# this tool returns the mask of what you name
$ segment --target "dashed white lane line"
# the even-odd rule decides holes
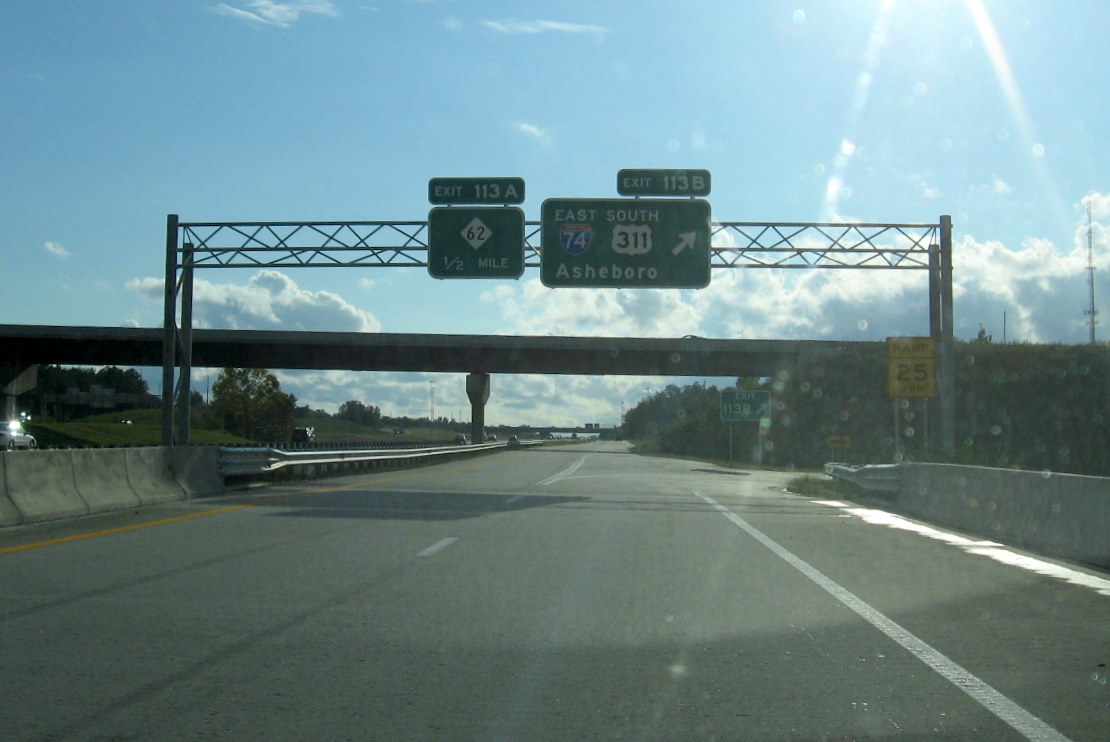
[[[456,537],[446,537],[417,553],[416,557],[428,557],[433,555],[455,543],[459,539]]]
[[[1031,742],[1071,742],[1068,738],[1022,707],[889,618],[754,527],[738,515],[709,497],[695,492],[695,495],[726,517],[735,525],[804,575],[870,624],[908,651],[925,664]]]

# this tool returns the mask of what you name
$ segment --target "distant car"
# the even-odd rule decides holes
[[[457,434],[454,439],[454,444],[459,445],[465,445],[469,443],[465,435],[461,434]]]
[[[508,440],[507,445],[510,448],[517,448],[521,446],[520,441],[517,435],[511,435]]]
[[[0,423],[0,449],[4,450],[25,449],[34,449],[36,446],[36,439],[24,429],[21,422],[17,420],[11,420]]]
[[[486,437],[486,442],[495,442],[498,440],[496,435],[494,434],[488,434]]]
[[[315,436],[314,428],[310,427],[295,427],[290,440],[295,443],[309,443],[313,441]]]

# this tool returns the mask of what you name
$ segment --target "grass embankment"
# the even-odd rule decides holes
[[[33,422],[24,426],[35,437],[39,448],[60,448],[65,447],[155,445],[161,444],[161,409],[141,409],[98,414],[68,422]],[[444,428],[413,428],[400,435],[334,418],[312,418],[294,420],[294,427],[314,427],[317,443],[371,443],[385,441],[400,443],[415,443],[451,441],[457,432]],[[194,444],[241,444],[253,442],[218,430],[195,427],[190,431],[190,442]]]
[[[636,454],[699,461],[723,468],[776,471],[787,471],[787,470],[747,463],[722,461],[710,458],[668,453],[660,451],[657,442],[632,442],[632,452]],[[827,495],[835,491],[836,483],[832,478],[818,472],[802,472],[787,482],[787,490],[800,495],[816,497]]]
[[[68,422],[34,422],[25,426],[35,437],[40,448],[59,447],[156,445],[161,444],[161,409],[144,409],[99,414]],[[194,429],[190,433],[191,442],[198,444],[222,444],[243,443],[244,440],[221,431]]]

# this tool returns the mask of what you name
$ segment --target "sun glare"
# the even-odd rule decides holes
[[[859,152],[856,143],[856,129],[865,112],[876,70],[880,63],[882,50],[886,43],[891,10],[895,7],[895,0],[883,0],[879,6],[863,57],[863,68],[857,78],[846,120],[845,131],[829,172],[822,212],[822,219],[833,221],[838,220],[840,212],[840,199],[851,191],[844,187],[845,175],[852,158]]]
[[[1065,228],[1070,222],[1069,214],[1051,176],[1045,159],[1046,149],[1045,144],[1039,140],[1031,117],[1014,74],[1004,45],[998,33],[994,22],[983,0],[964,0],[985,50],[1017,128],[1024,148],[1032,161],[1032,166],[1041,187],[1048,197],[1058,223]]]
[[[909,3],[896,0],[882,0],[878,3],[866,47],[861,55],[861,68],[857,76],[845,117],[844,132],[826,173],[827,179],[822,210],[822,219],[837,221],[841,212],[841,201],[851,195],[851,188],[847,187],[849,167],[867,144],[859,142],[857,129],[865,116],[873,83],[880,68],[883,53],[896,54],[897,50],[887,48],[892,16],[897,11],[924,12],[928,3]],[[1070,216],[1050,174],[1048,162],[1051,151],[1047,144],[1039,139],[1032,117],[1026,104],[1005,47],[985,0],[958,0],[967,10],[994,74],[1013,122],[1014,131],[1060,226],[1069,224]],[[964,49],[971,49],[972,41],[968,39]],[[942,147],[946,141],[951,147],[950,139],[941,139]],[[1004,130],[1007,139],[1010,132]]]

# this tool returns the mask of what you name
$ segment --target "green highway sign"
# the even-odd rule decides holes
[[[524,269],[524,211],[516,207],[441,207],[431,209],[428,218],[428,272],[432,277],[444,279],[455,278],[520,278]]]
[[[525,187],[523,178],[513,177],[465,178],[442,177],[431,178],[428,187],[428,200],[433,205],[471,204],[522,204],[525,197]]]
[[[708,170],[700,169],[689,170],[667,169],[623,169],[618,172],[617,181],[617,192],[623,196],[677,196],[700,197],[708,196],[711,189],[711,178]]]
[[[726,422],[749,421],[761,421],[765,418],[770,418],[770,408],[771,396],[769,391],[726,389],[721,391],[721,419]]]
[[[548,287],[690,288],[704,288],[710,282],[710,206],[707,201],[695,199],[546,199],[541,208],[541,282]]]

